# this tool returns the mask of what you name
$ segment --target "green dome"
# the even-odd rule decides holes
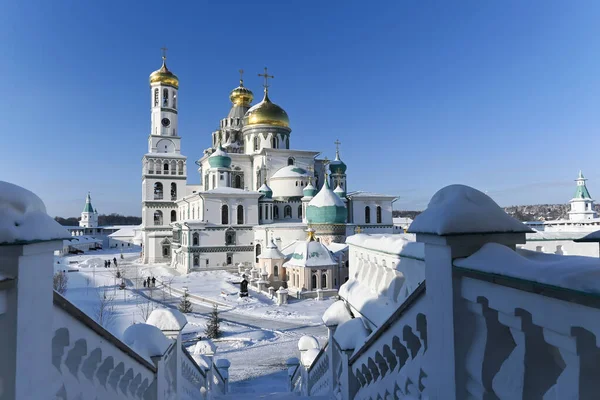
[[[337,194],[332,191],[327,180],[319,192],[309,203],[306,210],[306,216],[308,223],[319,224],[342,224],[346,222],[347,211],[344,203]]]
[[[258,192],[264,194],[265,198],[270,199],[272,198],[273,193],[270,187],[265,183],[258,189]]]
[[[215,152],[208,158],[209,165],[213,168],[229,168],[231,164],[231,159],[229,155],[223,150],[220,145]]]
[[[334,160],[329,163],[329,168],[331,173],[334,174],[345,174],[347,168],[346,164],[342,161],[341,160],[339,156],[339,151],[336,151],[336,156]]]
[[[314,197],[317,193],[317,189],[313,186],[311,182],[309,182],[305,187],[303,190],[303,195],[306,197]]]

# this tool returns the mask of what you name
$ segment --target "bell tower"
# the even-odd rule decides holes
[[[151,101],[151,126],[148,138],[148,153],[143,156],[142,187],[142,208],[143,262],[168,262],[171,258],[170,244],[172,239],[172,223],[177,221],[177,207],[175,201],[184,196],[186,184],[186,157],[181,154],[180,149],[181,138],[178,132],[178,99],[179,79],[166,66],[166,48],[162,48],[162,67],[154,72],[149,77]]]

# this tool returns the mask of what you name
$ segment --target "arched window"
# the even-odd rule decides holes
[[[155,226],[159,226],[163,225],[163,215],[162,211],[158,210],[154,212],[154,224]]]
[[[272,148],[277,148],[277,138],[275,137],[273,137],[271,143],[272,141],[271,145],[272,143]]]
[[[199,235],[196,231],[196,233],[193,233],[192,238],[192,245],[194,246],[198,246],[199,244]]]
[[[204,181],[203,180],[204,186],[204,190],[209,190],[209,175],[207,174],[205,174]]]
[[[242,205],[238,205],[237,208],[237,224],[240,224],[238,225],[244,224],[244,209]]]
[[[165,257],[169,257],[170,248],[171,247],[167,245],[163,245],[163,256]]]
[[[172,210],[171,213],[171,222],[176,222],[177,218],[177,215],[175,210]]]
[[[235,245],[235,231],[231,230],[226,232],[225,241],[226,245]]]
[[[317,277],[316,275],[312,275],[311,282],[311,286],[310,290],[314,290],[317,289]]]
[[[303,213],[302,205],[299,205],[298,208],[298,218],[301,219],[302,219],[303,215],[302,211]]]
[[[184,173],[184,165],[183,161],[179,161],[178,164],[178,173],[179,175],[183,175]],[[175,132],[174,130],[174,134],[175,136]]]
[[[258,257],[261,253],[261,246],[262,245],[258,244],[257,243],[255,251],[256,261],[258,264]]]
[[[177,200],[177,187],[176,183],[171,183],[171,200],[173,201]]]
[[[323,289],[327,288],[327,277],[326,273],[323,273],[321,279],[321,286]]]
[[[159,105],[159,90],[157,87],[154,91],[154,105],[155,107]]]
[[[259,205],[259,220],[262,220],[263,218],[263,206],[261,205]]]
[[[162,200],[163,198],[163,187],[162,183],[158,182],[157,181],[154,185],[154,200]]]
[[[382,222],[382,211],[380,206],[377,206],[376,211],[376,220],[378,224],[381,224]]]
[[[260,137],[256,136],[254,138],[254,151],[258,151],[259,149],[259,138]]]
[[[198,255],[194,255],[193,262],[193,266],[195,267],[199,267],[199,257]]]
[[[294,159],[290,157],[289,159],[288,157],[287,165],[289,166],[294,165]]]
[[[279,207],[275,206],[273,208],[273,219],[279,219],[279,213],[278,208]]]
[[[370,223],[371,218],[370,217],[370,208],[371,207],[367,206],[365,208],[365,223]]]
[[[223,205],[222,208],[222,224],[225,225],[229,224],[229,212],[228,207],[227,205]]]
[[[284,208],[284,218],[292,218],[292,210],[290,205],[286,205]]]
[[[278,271],[278,267],[276,264],[273,269],[273,274],[276,278],[277,277],[279,276]]]
[[[241,189],[242,187],[241,177],[240,175],[236,175],[234,180],[235,182],[235,188],[237,188]]]
[[[286,149],[289,149],[289,137],[286,137]]]
[[[177,96],[174,92],[173,97],[173,109],[176,109]]]
[[[168,107],[168,97],[169,97],[168,93],[168,89],[164,88],[166,89],[163,89],[163,107]]]
[[[164,174],[168,174],[169,169],[169,165],[168,163],[164,163],[163,168],[163,172]]]
[[[213,174],[212,177],[212,188],[213,190],[216,186],[216,175]]]

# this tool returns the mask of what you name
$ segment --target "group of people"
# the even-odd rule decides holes
[[[110,260],[105,260],[104,265],[105,268],[110,268],[111,266],[111,260],[109,259]],[[114,267],[117,267],[117,261],[116,257],[114,258],[113,258],[112,262],[114,265]]]
[[[143,283],[144,287],[149,287],[147,288],[154,287],[155,287],[156,279],[155,277],[147,277],[147,279],[142,281],[144,282]]]

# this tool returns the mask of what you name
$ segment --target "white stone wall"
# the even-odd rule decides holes
[[[519,247],[527,250],[536,251],[547,253],[569,255],[574,255],[594,257],[600,257],[599,247],[599,243],[577,243],[571,240],[538,240],[534,241],[529,241],[525,244],[519,246]]]

